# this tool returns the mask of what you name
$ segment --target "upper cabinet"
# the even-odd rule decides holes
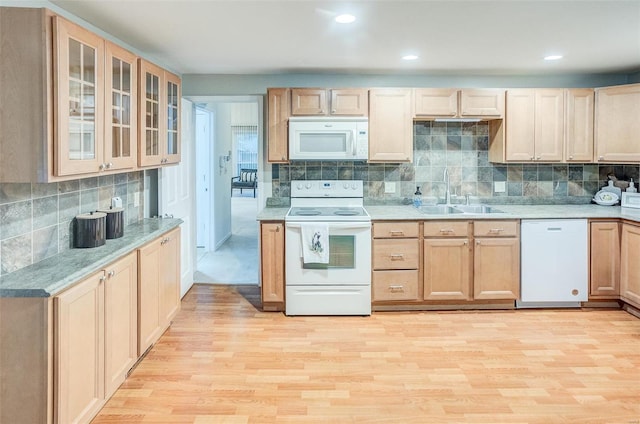
[[[594,104],[595,98],[593,89],[585,88],[587,89],[567,89],[565,92],[565,139],[564,160],[567,162],[588,162],[592,161],[594,148]]]
[[[367,89],[335,89],[313,88],[293,88],[291,91],[291,116],[320,116],[324,115],[341,116],[367,116],[368,108],[368,102]]]
[[[627,163],[640,161],[640,84],[629,85],[601,88],[596,88],[595,133],[595,161],[600,162]]]
[[[413,103],[412,99],[413,89],[370,89],[369,94],[369,162],[411,162],[413,158]]]
[[[506,161],[523,162],[537,161],[544,162],[559,162],[563,160],[564,132],[564,89],[517,89],[507,91],[506,100],[506,122],[505,155]]]
[[[179,77],[143,59],[139,59],[139,135],[140,141],[139,146],[138,163],[140,167],[155,166],[177,163],[180,161],[180,139],[179,135],[181,84]]]
[[[290,112],[290,89],[286,88],[269,88],[267,92],[267,98],[268,152],[268,162],[288,162],[288,120]]]
[[[478,89],[420,88],[414,90],[414,108],[416,118],[464,118],[499,119],[504,116],[505,98],[505,90],[495,89]]]

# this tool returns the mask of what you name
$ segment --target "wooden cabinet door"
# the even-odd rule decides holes
[[[160,279],[161,259],[161,239],[157,239],[138,250],[138,356],[140,356],[158,339],[162,332],[160,318],[159,300],[160,294],[159,283]]]
[[[267,120],[268,130],[268,162],[284,163],[288,162],[288,122],[290,106],[290,90],[286,88],[271,88],[267,90],[268,112],[268,116]]]
[[[165,90],[163,109],[164,115],[161,113],[161,127],[165,126],[164,129],[166,135],[164,138],[163,153],[162,164],[176,164],[180,162],[181,157],[180,134],[181,110],[181,80],[177,75],[170,73],[165,70],[163,74],[164,78]]]
[[[565,100],[566,104],[565,113],[565,153],[564,157],[566,162],[590,162],[593,160],[594,144],[594,102],[595,98],[593,89],[568,89],[565,93]]]
[[[327,90],[319,88],[293,88],[291,91],[291,115],[295,116],[302,115],[327,115],[329,111],[327,104]]]
[[[98,172],[103,161],[104,103],[104,40],[95,34],[58,16],[53,16],[54,42],[54,93],[55,105],[54,110],[56,157],[54,166],[55,174],[59,176]]]
[[[474,248],[474,263],[473,270],[474,300],[518,299],[520,290],[520,244],[518,238],[476,238]]]
[[[369,162],[411,162],[413,158],[413,134],[412,89],[371,89],[369,93]]]
[[[458,113],[458,90],[446,88],[423,88],[414,90],[414,111],[416,116],[445,117],[455,117]]]
[[[106,268],[105,295],[105,397],[109,399],[125,379],[128,372],[137,361],[137,253],[133,252]]]
[[[55,404],[56,423],[72,423],[89,422],[102,406],[104,401],[104,273],[100,272],[95,274],[54,298],[55,326],[54,336],[55,340],[54,364]]]
[[[424,300],[470,300],[471,288],[471,258],[469,240],[465,239],[424,239],[423,280]]]
[[[621,247],[620,296],[622,300],[630,302],[636,307],[640,307],[640,260],[638,260],[638,252],[640,252],[640,226],[627,224],[623,224],[622,228]]]
[[[284,310],[284,287],[285,283],[284,278],[284,224],[280,222],[274,223],[262,223],[260,232],[261,256],[261,273],[262,299],[263,309],[268,310]]]
[[[106,42],[105,77],[105,97],[106,103],[104,145],[104,162],[102,166],[106,170],[115,170],[135,168],[137,164],[137,108],[138,104],[137,91],[137,57],[132,53],[110,42]]]
[[[354,116],[368,116],[368,89],[330,89],[331,96],[330,99],[330,109],[329,111],[331,115]]]
[[[603,88],[596,88],[595,128],[596,161],[617,163],[636,162],[640,161],[640,111],[640,84],[633,84],[629,85]]]
[[[618,297],[620,292],[619,290],[620,268],[620,230],[618,222],[590,222],[590,296],[605,296]]]
[[[162,237],[161,241],[159,283],[159,303],[160,323],[163,331],[169,326],[171,321],[177,313],[180,307],[180,229],[176,228]]]
[[[544,162],[557,161],[562,161],[563,157],[564,137],[564,89],[537,89],[535,92],[535,127],[534,131],[535,137],[535,160]]]
[[[506,94],[506,127],[505,148],[507,161],[522,162],[528,162],[536,160],[535,153],[535,94],[534,90],[526,89],[508,90]]]
[[[501,118],[504,116],[505,102],[505,90],[493,89],[463,89],[460,91],[459,112],[459,117],[482,117]]]
[[[138,162],[140,166],[145,166],[160,165],[161,163],[163,152],[164,135],[161,129],[162,108],[164,96],[163,69],[145,60],[139,59],[138,65],[139,77],[139,88],[138,92],[139,98],[139,117],[138,121],[139,133],[139,141]]]

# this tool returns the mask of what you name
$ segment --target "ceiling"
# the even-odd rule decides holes
[[[51,2],[114,36],[174,71],[184,74],[356,73],[412,73],[494,75],[520,75],[582,73],[629,73],[640,71],[640,0],[548,0],[544,1],[508,0],[371,0],[349,1],[280,0],[51,0]],[[353,24],[337,24],[333,18],[342,12],[357,16]],[[564,59],[544,62],[543,57],[551,54],[562,54]],[[401,56],[414,53],[420,57],[413,61],[403,61]]]

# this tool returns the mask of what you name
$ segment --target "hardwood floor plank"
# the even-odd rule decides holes
[[[595,423],[640,424],[640,319],[620,310],[561,310],[378,312],[369,317],[287,317],[280,313],[262,312],[254,306],[260,289],[245,286],[197,285],[184,297],[182,308],[171,327],[143,359],[95,419],[94,423],[393,423],[522,423],[537,424],[560,423]]]

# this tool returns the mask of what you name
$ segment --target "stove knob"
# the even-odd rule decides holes
[[[302,188],[302,184],[300,183],[299,182],[296,186],[298,190],[301,190]]]
[[[312,185],[311,183],[306,183],[305,187],[307,188],[305,189],[311,189]]]
[[[352,189],[355,190],[357,189],[357,184],[355,183],[352,184]]]
[[[344,183],[343,185],[344,189],[348,189],[349,187],[349,183]]]

